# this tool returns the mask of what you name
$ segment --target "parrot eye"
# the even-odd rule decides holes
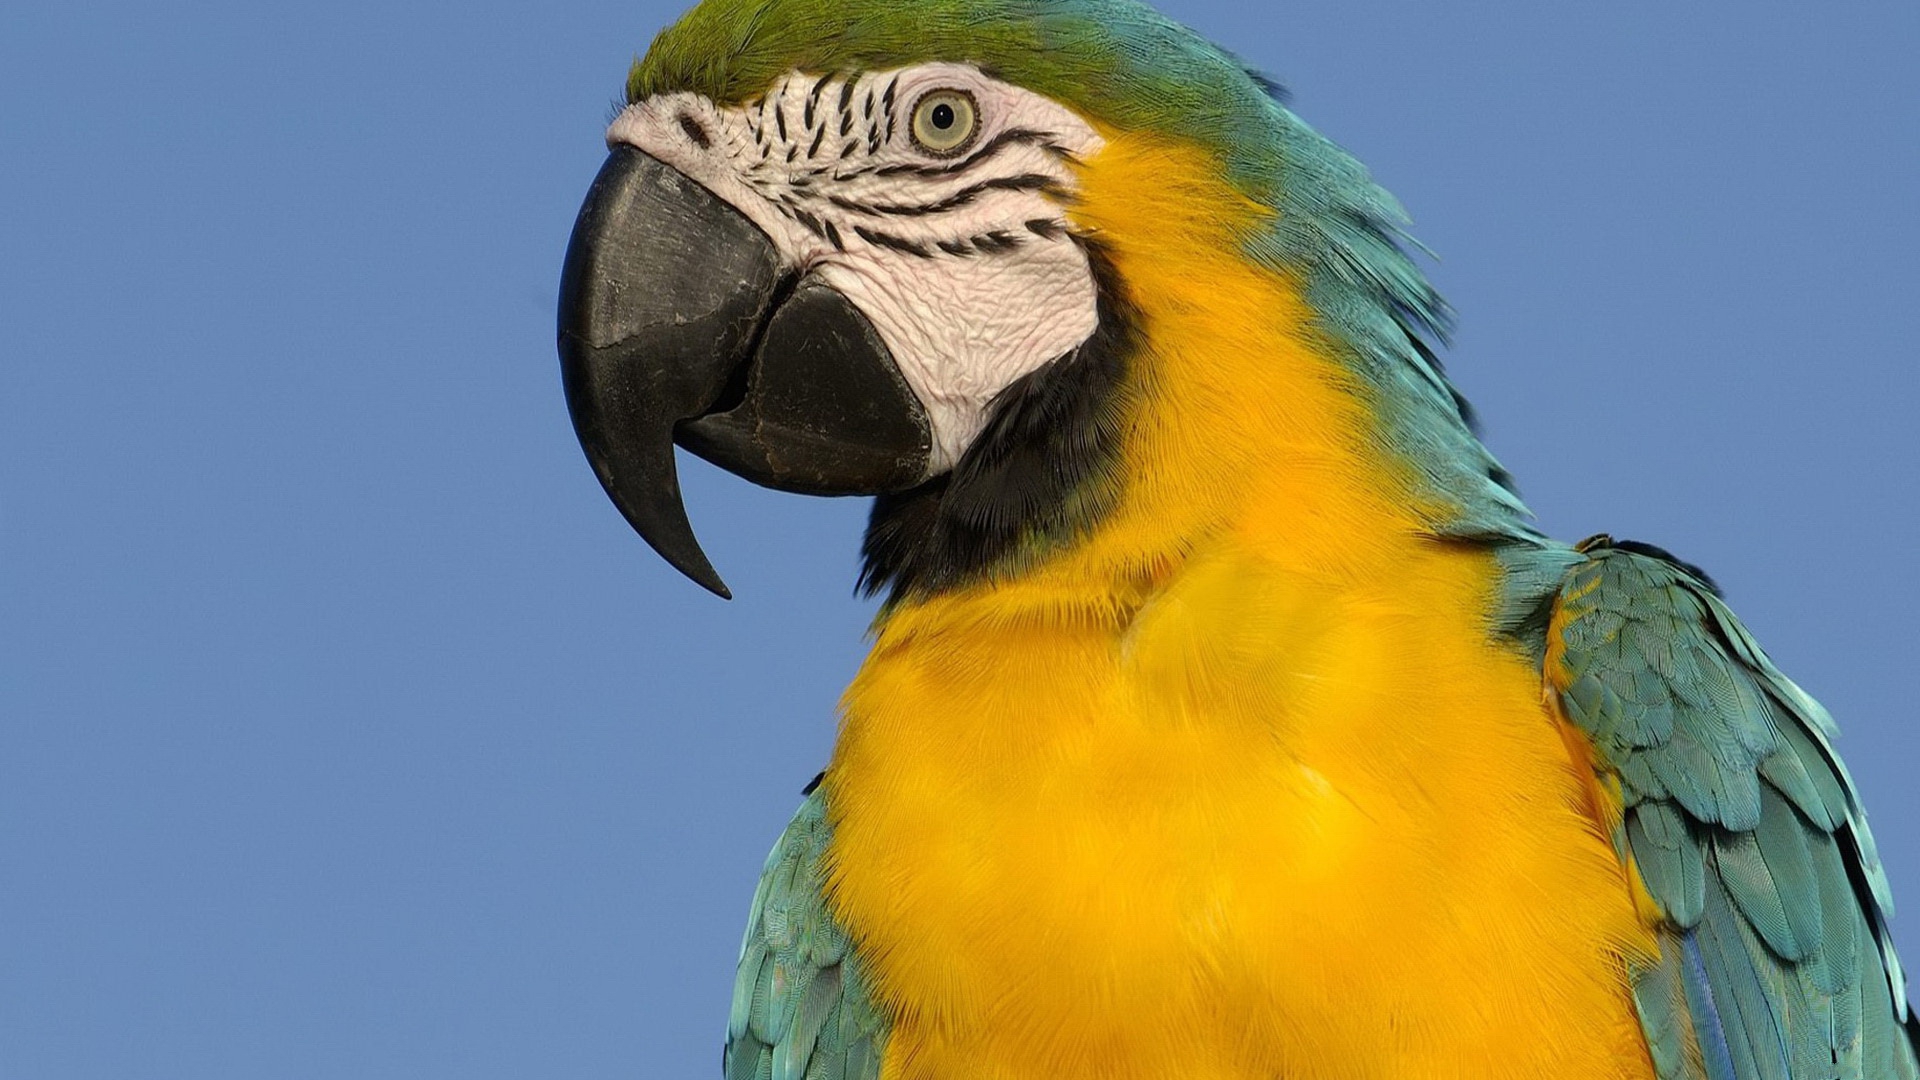
[[[957,153],[970,143],[977,129],[977,114],[973,97],[963,90],[940,89],[927,92],[914,105],[910,129],[913,140],[921,149],[938,156],[949,156]]]

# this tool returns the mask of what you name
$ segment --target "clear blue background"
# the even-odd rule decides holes
[[[695,465],[686,476],[694,522],[740,599],[724,605],[671,573],[620,522],[579,457],[561,402],[551,331],[558,264],[627,62],[678,9],[649,3],[30,3],[0,8],[0,1072],[10,1078],[715,1077],[735,949],[759,861],[831,744],[833,700],[859,659],[869,606],[849,597],[865,503],[780,497]],[[1896,925],[1920,962],[1920,734],[1915,731],[1917,292],[1920,288],[1920,8],[1909,1],[1828,5],[1506,4],[1179,3],[1168,8],[1291,85],[1298,111],[1358,153],[1411,207],[1463,322],[1451,365],[1550,531],[1571,538],[1602,530],[1663,543],[1714,571],[1775,656],[1838,714],[1899,895],[1916,913]]]

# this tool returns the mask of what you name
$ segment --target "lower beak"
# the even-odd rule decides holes
[[[694,537],[682,503],[673,449],[674,442],[750,480],[779,489],[815,494],[874,494],[911,488],[925,479],[932,445],[927,416],[875,329],[848,298],[811,275],[795,279],[764,232],[705,187],[638,149],[615,147],[587,195],[570,240],[560,288],[558,343],[567,402],[580,443],[605,490],[633,528],[669,563],[717,595],[731,596]]]

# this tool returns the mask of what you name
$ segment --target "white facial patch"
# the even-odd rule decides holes
[[[1013,381],[1074,350],[1097,328],[1096,289],[1088,258],[1064,218],[1063,201],[1075,188],[1074,162],[1098,151],[1103,141],[1083,119],[1048,98],[989,78],[971,66],[940,63],[851,77],[791,72],[755,102],[725,108],[690,92],[660,95],[624,108],[607,131],[607,143],[638,148],[703,184],[763,230],[791,270],[816,276],[842,293],[871,321],[930,418],[934,445],[929,475],[950,470],[984,427],[993,398]],[[936,152],[915,136],[915,110],[926,99],[921,131],[947,139],[963,129],[966,107],[936,110],[957,93],[971,106],[974,130],[954,148]]]

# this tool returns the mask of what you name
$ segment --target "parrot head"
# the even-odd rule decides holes
[[[751,481],[795,493],[879,496],[866,543],[866,585],[900,592],[941,588],[1031,560],[1093,528],[1129,484],[1125,445],[1154,403],[1157,319],[1177,290],[1130,277],[1128,265],[1195,257],[1185,289],[1207,289],[1241,273],[1292,282],[1305,299],[1289,333],[1324,341],[1371,402],[1372,432],[1425,477],[1457,529],[1513,528],[1520,506],[1472,434],[1428,344],[1442,331],[1445,310],[1400,247],[1400,211],[1355,162],[1292,116],[1264,80],[1195,34],[1130,0],[708,0],[662,33],[629,73],[624,104],[605,134],[610,151],[577,219],[562,274],[558,335],[568,407],[589,462],[624,517],[669,563],[722,597],[728,592],[696,541],[680,500],[675,444]],[[1127,175],[1124,194],[1090,198],[1103,169]]]

